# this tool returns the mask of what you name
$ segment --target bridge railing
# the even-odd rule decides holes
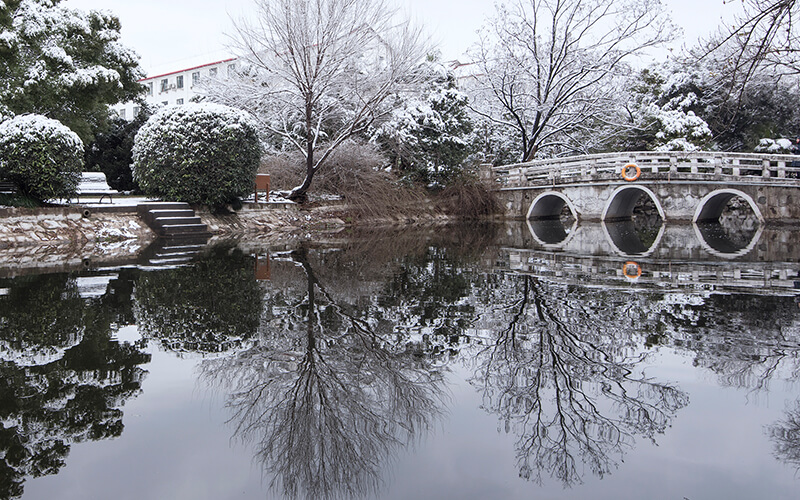
[[[800,156],[710,152],[646,152],[609,153],[537,160],[529,162],[502,166],[492,168],[495,177],[502,187],[515,187],[536,184],[556,183],[562,180],[570,182],[582,177],[590,178],[597,175],[620,177],[623,166],[633,163],[641,169],[642,173],[687,174],[739,177],[743,176],[780,179],[791,178],[795,179],[800,178]]]

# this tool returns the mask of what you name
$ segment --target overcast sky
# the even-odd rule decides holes
[[[253,0],[66,0],[63,5],[84,10],[99,9],[112,11],[122,22],[122,41],[141,55],[141,63],[147,74],[151,76],[221,59],[233,54],[227,49],[227,35],[232,33],[232,19],[240,18],[253,10]],[[434,40],[438,42],[445,60],[463,59],[463,53],[476,38],[475,33],[486,17],[494,12],[494,0],[396,0],[412,17],[425,26]],[[716,27],[723,16],[728,17],[739,7],[740,2],[717,0],[663,0],[670,6],[673,21],[684,29],[687,42],[691,42],[699,36],[706,35]]]

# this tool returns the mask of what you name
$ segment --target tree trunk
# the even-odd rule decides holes
[[[301,185],[294,188],[289,195],[287,199],[300,203],[304,203],[307,199],[307,192],[311,184],[315,172],[314,163],[314,145],[313,114],[312,95],[310,92],[306,97],[305,121],[306,133],[306,175]]]

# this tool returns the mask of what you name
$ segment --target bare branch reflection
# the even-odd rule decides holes
[[[272,486],[291,498],[349,498],[367,495],[379,489],[382,469],[394,450],[415,440],[433,424],[443,404],[443,374],[424,357],[416,355],[415,350],[393,342],[390,335],[380,334],[373,321],[365,319],[339,305],[315,276],[305,248],[291,253],[292,261],[303,270],[305,285],[303,292],[282,290],[271,305],[282,313],[270,323],[278,329],[264,333],[259,344],[235,355],[202,363],[202,377],[228,394],[227,405],[232,413],[231,422],[238,438],[255,443],[258,458],[273,477]]]
[[[772,425],[767,427],[766,432],[773,443],[774,447],[774,455],[777,459],[794,468],[800,474],[800,400],[796,400],[793,408],[788,409],[784,419]]]
[[[495,335],[478,355],[477,368],[471,382],[482,391],[484,408],[500,417],[503,430],[518,435],[516,446],[520,476],[541,484],[546,473],[568,486],[582,482],[582,471],[584,466],[601,478],[614,469],[637,435],[653,440],[668,427],[678,410],[688,404],[688,396],[678,389],[635,373],[636,365],[643,359],[632,346],[636,335],[621,335],[625,328],[624,314],[615,326],[598,320],[592,308],[600,301],[604,307],[625,309],[625,304],[613,304],[613,300],[585,302],[554,286],[539,282],[536,278],[524,275],[508,277],[506,306],[496,312]]]

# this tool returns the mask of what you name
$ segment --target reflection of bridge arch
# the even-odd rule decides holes
[[[705,251],[714,256],[726,259],[733,259],[747,254],[753,250],[760,239],[763,231],[763,225],[759,224],[755,233],[747,245],[738,245],[732,241],[724,232],[718,223],[704,224],[693,223],[694,231],[698,240]]]
[[[628,258],[650,256],[658,248],[666,228],[666,224],[660,224],[658,232],[652,243],[647,248],[636,233],[633,222],[629,220],[626,221],[608,222],[601,221],[602,228],[607,240],[615,252],[621,256]]]
[[[642,185],[633,184],[621,186],[614,190],[606,204],[600,220],[609,221],[631,219],[636,205],[642,194],[646,194],[653,202],[662,220],[666,220],[666,216],[661,204],[652,190]]]
[[[578,219],[578,214],[571,200],[562,193],[555,191],[547,191],[537,196],[530,205],[526,218],[529,219],[554,219],[559,218],[562,211],[565,205],[569,208],[573,218]]]
[[[693,218],[693,222],[718,221],[728,202],[734,197],[738,196],[746,201],[758,219],[760,223],[764,223],[764,218],[753,199],[745,193],[736,189],[719,189],[713,191],[702,198],[698,205]]]
[[[527,219],[526,221],[529,232],[536,242],[544,248],[553,250],[563,248],[575,234],[578,222],[575,218],[570,229],[566,228],[560,219],[548,220]]]

